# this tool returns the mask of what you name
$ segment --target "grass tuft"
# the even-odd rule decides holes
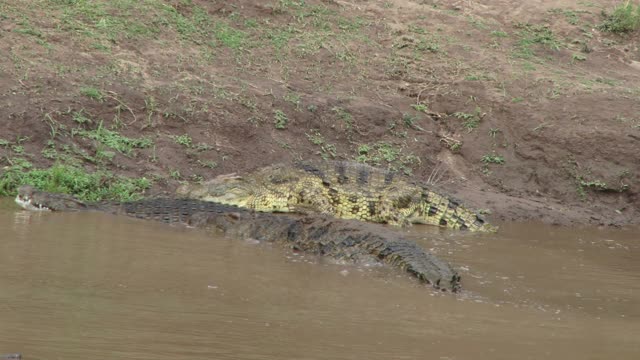
[[[631,32],[638,29],[640,26],[640,5],[635,5],[631,3],[632,2],[628,0],[623,4],[616,6],[611,14],[606,13],[603,9],[602,15],[605,17],[605,21],[599,25],[600,30],[616,33],[624,33]]]
[[[84,87],[79,90],[81,94],[90,98],[97,101],[102,101],[104,97],[104,96],[100,90],[92,87]]]
[[[128,178],[117,176],[105,171],[89,173],[78,167],[61,164],[55,165],[48,169],[32,169],[32,165],[26,161],[19,162],[15,160],[14,165],[7,167],[0,177],[0,195],[15,195],[17,188],[22,185],[29,184],[44,191],[65,193],[74,195],[83,200],[93,201],[106,200],[131,201],[142,198],[143,192],[151,186],[151,182],[145,178]]]
[[[95,140],[117,151],[126,155],[130,155],[134,148],[145,148],[150,147],[154,142],[150,139],[145,137],[137,138],[137,139],[125,137],[117,132],[106,129],[100,124],[96,130],[84,130],[80,129],[75,132],[77,134],[84,137]]]

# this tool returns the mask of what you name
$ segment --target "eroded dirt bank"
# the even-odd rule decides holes
[[[297,160],[348,159],[396,169],[438,187],[489,213],[490,220],[541,220],[551,223],[638,224],[640,145],[640,56],[637,33],[617,35],[600,31],[601,9],[611,9],[618,2],[534,1],[527,2],[499,0],[449,2],[429,1],[159,1],[75,2],[27,0],[0,4],[0,171],[30,170],[63,163],[90,171],[100,170],[131,177],[144,177],[151,182],[146,194],[172,193],[182,181],[198,181],[231,172],[245,172],[277,162]]]

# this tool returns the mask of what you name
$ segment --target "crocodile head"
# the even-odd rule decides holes
[[[177,189],[178,196],[236,206],[264,212],[291,212],[288,193],[293,180],[283,176],[278,172],[273,172],[274,167],[270,167],[246,176],[238,176],[234,174],[220,175],[213,179],[198,185],[186,184]]]
[[[43,192],[36,189],[30,185],[24,185],[18,188],[18,193],[15,199],[15,202],[24,209],[32,211],[73,211],[86,209],[87,205],[69,195],[63,194],[56,194]]]
[[[23,185],[18,189],[18,193],[14,201],[21,207],[27,210],[36,211],[51,211],[51,209],[45,205],[34,201],[33,195],[38,191],[33,187],[29,185]]]
[[[226,204],[246,207],[248,199],[252,196],[253,192],[252,187],[248,186],[247,180],[234,174],[222,175],[201,184],[191,185],[193,184],[186,184],[179,187],[176,192],[178,196]]]

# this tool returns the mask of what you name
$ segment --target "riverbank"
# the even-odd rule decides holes
[[[588,3],[492,0],[481,2],[395,1],[272,1],[268,2],[150,1],[123,1],[111,2],[50,2],[28,1],[0,5],[0,53],[0,68],[5,75],[0,78],[0,192],[9,195],[20,181],[38,182],[88,198],[129,198],[172,193],[183,182],[195,182],[231,172],[245,172],[277,162],[301,160],[350,160],[394,168],[457,197],[496,221],[540,220],[555,224],[639,224],[640,121],[640,55],[637,32],[619,34],[605,31],[602,10],[611,11],[618,2],[602,1]]]

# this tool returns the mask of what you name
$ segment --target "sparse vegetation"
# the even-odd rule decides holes
[[[505,162],[504,157],[501,156],[494,153],[490,154],[487,154],[482,157],[481,160],[484,164],[504,164]]]
[[[418,103],[420,104],[413,104],[412,107],[417,111],[422,112],[426,112],[428,111],[428,107],[427,105],[423,103]]]
[[[183,135],[176,136],[172,136],[172,137],[176,143],[185,147],[190,148],[193,144],[193,142],[191,136],[187,134],[183,134]]]
[[[305,133],[309,141],[313,144],[319,146],[320,150],[317,154],[318,154],[325,160],[331,159],[335,158],[337,154],[337,150],[335,145],[326,143],[324,136],[316,129],[312,129],[310,133]]]
[[[358,146],[357,151],[356,161],[377,166],[384,166],[394,170],[399,170],[408,175],[412,173],[412,167],[421,163],[420,159],[412,153],[405,154],[402,148],[385,142],[379,142],[372,145],[364,144]]]
[[[84,110],[79,110],[81,111],[74,112],[72,113],[72,117],[73,121],[79,124],[90,124],[92,121],[84,114]]]
[[[486,114],[482,112],[482,111],[478,106],[473,113],[459,112],[454,113],[453,116],[463,121],[462,125],[469,133],[478,127],[482,119]]]
[[[550,27],[545,25],[540,25],[525,23],[520,23],[515,26],[520,30],[518,34],[520,38],[517,44],[517,49],[515,53],[516,57],[527,59],[532,58],[535,54],[533,46],[536,45],[540,45],[551,50],[558,50],[562,47],[562,43],[558,40]]]
[[[608,13],[603,10],[602,14],[605,19],[603,23],[599,25],[599,28],[605,31],[616,33],[625,33],[637,30],[640,26],[640,5],[635,5],[629,0],[615,7],[612,13]]]
[[[347,130],[351,130],[353,126],[353,118],[351,114],[346,110],[340,107],[334,107],[332,110],[336,113],[339,119],[342,120]]]
[[[280,129],[281,130],[286,128],[289,121],[288,117],[287,116],[283,111],[279,110],[275,110],[274,115],[274,124],[276,129]]]
[[[95,140],[102,144],[107,146],[125,155],[132,155],[133,149],[140,148],[145,148],[150,147],[153,143],[151,139],[144,137],[138,138],[136,139],[123,136],[117,132],[105,128],[101,122],[98,127],[94,130],[74,129],[73,134]]]
[[[196,162],[197,162],[197,164],[205,168],[213,169],[217,167],[219,167],[218,166],[217,162],[213,161],[203,161],[198,159]]]
[[[101,101],[105,98],[104,97],[103,93],[98,89],[91,87],[84,87],[79,89],[80,93],[80,94],[97,101]]]
[[[564,151],[577,153],[581,161],[595,167],[614,162],[609,169],[633,168],[631,145],[640,135],[640,121],[634,109],[640,90],[632,75],[638,58],[633,35],[625,34],[638,28],[638,1],[622,1],[599,19],[600,4],[579,2],[570,7],[534,9],[526,17],[509,18],[510,8],[499,10],[506,16],[494,17],[496,3],[456,8],[418,1],[409,8],[390,2],[377,4],[393,10],[378,16],[366,6],[327,1],[278,0],[263,4],[181,0],[57,1],[4,1],[0,7],[3,41],[12,44],[0,61],[7,116],[0,130],[0,173],[42,171],[56,165],[126,174],[154,172],[157,186],[166,191],[180,181],[195,181],[221,171],[246,171],[280,159],[354,159],[370,164],[425,175],[418,153],[427,166],[446,160],[457,169],[455,176],[466,176],[464,165],[475,159],[485,174],[501,171],[500,178],[488,179],[495,189],[513,189],[524,158],[535,167],[541,166],[541,151],[547,161]],[[601,171],[595,176],[583,170],[581,178],[568,177],[554,181],[570,203],[575,186],[592,195],[622,189],[635,196],[638,188],[633,176],[620,180]],[[596,159],[581,148],[603,133],[612,144]],[[578,128],[585,141],[571,141]],[[102,186],[117,181],[105,175]],[[248,138],[255,148],[245,152]],[[615,141],[616,133],[627,141]],[[167,157],[167,151],[182,149]]]

